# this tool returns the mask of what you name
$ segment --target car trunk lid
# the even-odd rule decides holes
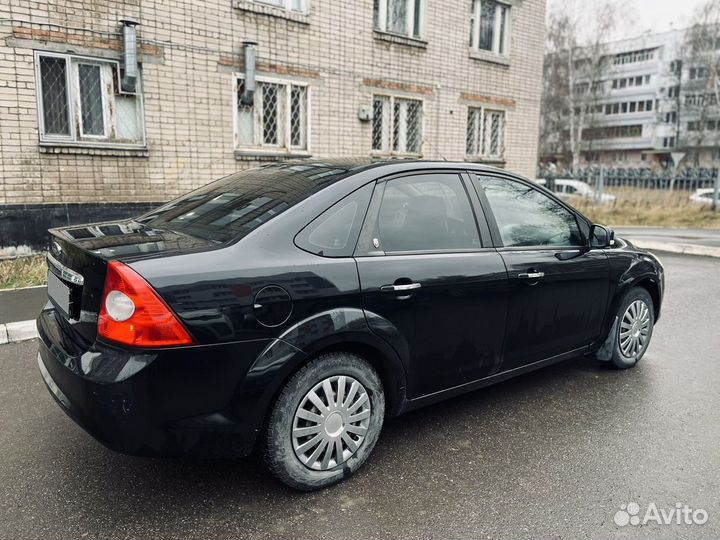
[[[48,297],[56,308],[58,319],[67,331],[71,333],[88,348],[96,338],[98,319],[101,306],[108,263],[114,259],[129,263],[148,258],[162,257],[181,252],[185,253],[214,246],[218,243],[173,231],[158,229],[130,220],[50,229],[50,250],[48,254]]]

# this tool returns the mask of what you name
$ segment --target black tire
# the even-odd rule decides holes
[[[620,303],[614,319],[614,323],[603,346],[595,355],[596,359],[619,369],[625,369],[633,367],[642,359],[648,348],[651,341],[655,319],[653,299],[644,287],[634,287],[627,292]],[[641,329],[646,332],[645,341],[636,350],[624,351],[621,342],[621,331],[627,330],[623,326],[625,322],[624,318],[631,304],[637,306],[636,301],[644,304],[648,312],[648,319],[647,328]]]
[[[381,431],[385,412],[385,399],[381,380],[374,368],[363,359],[355,354],[336,352],[321,356],[313,360],[303,367],[288,381],[275,402],[266,428],[264,452],[264,459],[270,471],[280,480],[292,488],[304,491],[310,491],[320,489],[338,482],[348,477],[360,468],[373,450]],[[326,470],[314,470],[300,460],[293,445],[293,426],[296,419],[296,413],[310,391],[324,380],[339,376],[351,377],[361,384],[368,396],[370,414],[364,438],[352,455],[343,462]],[[340,445],[343,450],[351,451],[348,447]],[[328,399],[321,394],[325,404]],[[334,396],[340,391],[336,388]]]

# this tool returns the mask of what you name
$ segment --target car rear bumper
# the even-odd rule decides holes
[[[46,386],[57,403],[73,420],[107,447],[122,453],[143,456],[167,456],[235,457],[250,454],[264,418],[251,408],[244,414],[236,401],[238,389],[245,373],[265,344],[261,340],[233,344],[148,351],[129,351],[98,342],[85,348],[70,338],[71,332],[65,329],[53,309],[45,309],[37,320],[40,339],[38,358],[39,369]]]

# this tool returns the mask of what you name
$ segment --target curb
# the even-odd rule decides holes
[[[706,246],[690,244],[681,244],[647,241],[637,241],[628,236],[628,238],[632,244],[642,249],[697,256],[703,256],[707,257],[720,258],[720,247]]]
[[[10,343],[14,343],[34,339],[38,337],[38,334],[36,324],[34,320],[27,320],[29,321],[24,321],[0,324],[0,345]]]

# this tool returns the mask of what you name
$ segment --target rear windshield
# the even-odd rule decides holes
[[[165,229],[209,240],[221,242],[239,239],[311,195],[349,175],[353,168],[326,163],[312,163],[273,165],[244,171],[221,179],[177,199],[136,220],[153,228]]]

